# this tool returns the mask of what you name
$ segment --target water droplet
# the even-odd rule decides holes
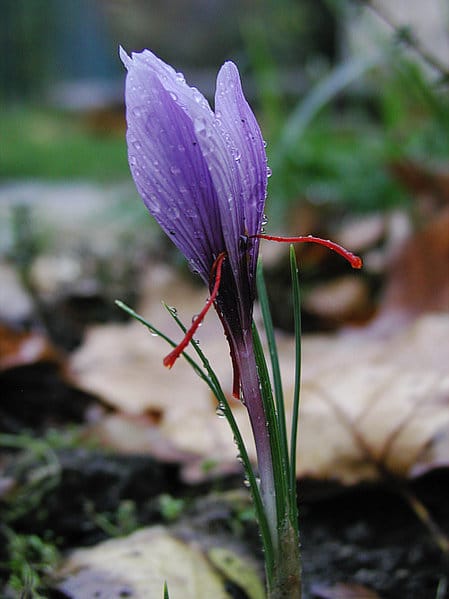
[[[179,100],[178,99],[178,96],[173,92],[171,90],[170,94],[171,98],[175,101]]]
[[[176,307],[172,306],[167,306],[167,307],[169,311],[172,315],[177,316],[178,313]]]
[[[272,173],[272,171],[270,167],[267,167],[267,176],[268,178],[271,177]]]
[[[206,124],[205,119],[204,119],[200,117],[195,119],[194,124],[194,129],[196,134],[205,135],[206,133]]]
[[[241,154],[239,150],[237,149],[236,148],[233,152],[233,156],[236,162],[240,161],[241,157]]]
[[[130,166],[133,166],[137,164],[137,160],[135,156],[133,155],[129,155],[129,162]]]
[[[150,331],[151,336],[156,337],[160,336],[156,333],[152,331]]]
[[[177,166],[176,165],[172,165],[170,168],[170,172],[174,175],[179,175],[181,173],[181,169]]]
[[[179,209],[175,206],[170,206],[167,210],[167,215],[172,219],[178,219],[180,215]]]
[[[135,149],[139,151],[142,147],[141,143],[138,141],[134,141],[133,144],[132,144]]]
[[[156,214],[160,212],[160,205],[159,200],[157,196],[153,194],[152,193],[149,197],[149,207],[152,213]]]
[[[248,488],[250,487],[250,483],[248,479],[246,478],[244,478],[243,482],[244,486]]]
[[[200,103],[204,102],[204,97],[199,91],[197,88],[193,88],[192,87],[194,100],[198,103]]]
[[[132,114],[136,117],[140,117],[142,113],[142,108],[139,106],[132,108]]]
[[[178,145],[178,150],[181,152],[185,152],[185,146],[181,144]]]
[[[177,81],[181,82],[179,83],[184,83],[185,81],[185,77],[183,73],[181,72],[177,72],[176,77]]]
[[[225,416],[224,407],[220,404],[216,409],[216,415],[220,418],[224,418]]]
[[[267,147],[267,143],[264,139],[263,141],[263,147],[266,148]]]
[[[268,221],[268,219],[266,215],[264,213],[262,219],[261,224],[262,228],[263,227],[267,225]]]

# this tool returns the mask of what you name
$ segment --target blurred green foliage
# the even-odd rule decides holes
[[[391,207],[407,200],[408,193],[395,178],[390,167],[401,160],[414,161],[424,167],[447,162],[449,158],[449,112],[448,91],[425,75],[421,66],[400,56],[388,54],[393,61],[382,59],[377,63],[366,64],[365,73],[360,69],[359,78],[345,78],[344,70],[348,65],[337,67],[293,108],[279,129],[272,131],[268,152],[273,174],[269,188],[271,198],[269,204],[286,207],[292,202],[305,198],[316,203],[338,202],[354,210],[364,211]],[[357,84],[348,94],[347,86]]]
[[[0,179],[37,178],[54,180],[83,178],[107,182],[121,180],[130,176],[127,160],[124,124],[122,130],[100,133],[90,128],[87,122],[82,116],[39,109],[28,106],[12,107],[0,111],[0,129],[2,133],[2,147],[0,157]]]

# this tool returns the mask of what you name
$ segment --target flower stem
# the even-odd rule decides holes
[[[277,514],[273,464],[269,432],[261,394],[261,390],[254,350],[251,330],[243,331],[242,340],[236,353],[236,357],[241,375],[241,389],[244,402],[247,408],[255,442],[260,483],[260,490],[272,538],[274,550],[277,554]]]
[[[270,435],[270,428],[265,410],[253,339],[252,335],[248,334],[244,336],[236,354],[241,374],[241,385],[243,398],[247,407],[250,421],[255,441],[260,482],[260,489],[265,512],[272,537],[273,553],[273,563],[266,564],[267,572],[267,595],[269,599],[301,599],[301,570],[298,529],[291,520],[291,512],[289,508],[289,498],[282,491],[282,486],[279,482],[283,475],[289,477],[287,472],[280,473],[274,471],[276,459],[274,455],[274,439]],[[280,514],[279,492],[283,494],[283,513]]]

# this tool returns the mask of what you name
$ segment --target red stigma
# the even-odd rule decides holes
[[[191,326],[187,331],[182,341],[164,358],[163,362],[164,366],[171,368],[182,353],[191,341],[195,333],[207,314],[218,294],[221,280],[222,266],[224,260],[226,256],[226,252],[221,252],[214,262],[211,269],[211,278],[215,275],[215,282],[210,296],[201,312],[194,318]]]
[[[283,237],[260,234],[250,236],[256,238],[279,242],[296,243],[312,242],[326,247],[334,251],[342,256],[350,263],[353,268],[358,269],[362,267],[363,263],[362,259],[358,256],[347,250],[343,247],[329,240],[325,240],[311,235],[307,236],[291,237]]]

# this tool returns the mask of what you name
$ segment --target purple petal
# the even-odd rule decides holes
[[[217,87],[215,97],[215,113],[230,136],[234,148],[233,157],[238,169],[237,175],[240,179],[241,199],[243,209],[244,229],[241,234],[252,235],[260,233],[264,210],[267,188],[267,162],[264,141],[256,119],[244,96],[237,67],[231,62],[226,62],[221,68],[217,78]],[[254,275],[259,244],[258,240],[254,240],[252,249],[250,253],[252,260],[249,271],[250,278]]]
[[[217,118],[221,119],[223,126],[230,135],[235,151],[234,158],[239,167],[239,173],[243,198],[245,224],[249,235],[259,233],[265,204],[267,183],[267,162],[264,141],[257,121],[243,94],[238,70],[234,63],[226,62],[221,68],[217,78],[217,86],[215,98],[215,111]]]
[[[221,121],[216,118],[204,96],[196,89],[187,85],[182,74],[178,73],[148,50],[138,54],[133,53],[131,58],[121,49],[121,57],[133,80],[127,83],[127,104],[144,104],[142,97],[147,91],[149,84],[149,73],[153,74],[165,90],[170,93],[171,103],[177,104],[191,121],[197,142],[208,168],[215,192],[214,196],[217,209],[220,215],[221,233],[226,243],[225,247],[217,248],[218,252],[226,248],[233,272],[237,278],[240,268],[240,237],[245,231],[242,199],[241,180],[236,162],[234,158],[236,150],[228,131],[222,127]]]
[[[128,129],[127,136],[130,167],[138,190],[152,215],[186,257],[194,270],[198,270],[207,283],[211,265],[216,253],[226,248],[223,238],[217,196],[207,164],[195,133],[194,123],[173,97],[173,93],[164,88],[157,73],[129,60],[126,85],[126,96]]]

